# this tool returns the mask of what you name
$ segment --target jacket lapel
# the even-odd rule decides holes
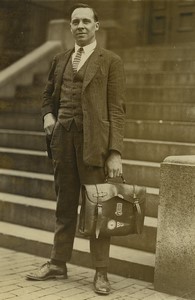
[[[85,74],[83,84],[82,91],[83,93],[85,89],[92,79],[96,73],[100,65],[101,60],[100,58],[102,54],[100,48],[97,46],[94,51],[90,58],[88,63],[87,66]]]
[[[65,55],[63,59],[59,65],[59,69],[57,73],[57,86],[61,87],[63,76],[65,68],[67,64],[74,49],[73,49],[69,50],[69,51],[65,53]]]
[[[59,99],[60,97],[61,88],[63,77],[63,75],[64,71],[69,59],[70,59],[72,53],[74,49],[73,49],[69,50],[69,51],[65,53],[65,55],[63,59],[59,64],[58,68],[59,68],[57,72],[56,85],[55,95],[56,99]]]

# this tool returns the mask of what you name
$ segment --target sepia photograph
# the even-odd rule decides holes
[[[0,300],[90,300],[99,299],[122,300],[195,300],[195,0],[0,0]]]

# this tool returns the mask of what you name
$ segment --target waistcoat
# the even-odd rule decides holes
[[[58,119],[61,124],[68,130],[69,130],[74,119],[78,130],[81,131],[83,127],[83,114],[82,110],[81,97],[82,87],[88,61],[89,60],[86,61],[79,71],[75,74],[73,72],[72,63],[70,58],[67,64],[63,75],[63,79],[61,87],[60,102],[60,107],[58,113]]]

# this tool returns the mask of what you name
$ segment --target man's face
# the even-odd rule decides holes
[[[85,46],[95,41],[95,33],[99,28],[99,22],[95,22],[94,17],[93,11],[89,8],[78,8],[73,11],[71,18],[71,24],[70,22],[71,31],[76,42],[79,46]]]

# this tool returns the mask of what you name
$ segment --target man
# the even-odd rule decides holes
[[[44,99],[42,109],[45,130],[49,143],[49,151],[52,156],[54,170],[55,188],[57,197],[56,222],[54,241],[50,261],[42,266],[32,274],[27,275],[27,279],[44,280],[62,275],[67,278],[66,262],[70,260],[72,251],[76,227],[78,202],[81,184],[94,184],[104,182],[107,175],[112,178],[122,175],[121,152],[122,148],[124,127],[124,104],[125,84],[123,66],[120,58],[110,51],[100,48],[97,44],[95,35],[99,27],[98,17],[94,9],[84,4],[79,4],[74,6],[71,12],[71,21],[70,26],[75,42],[74,48],[58,55],[54,58],[44,93]],[[90,237],[90,250],[96,271],[94,279],[94,291],[100,294],[110,294],[110,286],[107,276],[107,271],[109,258],[110,238],[100,236],[96,240],[95,236]]]

